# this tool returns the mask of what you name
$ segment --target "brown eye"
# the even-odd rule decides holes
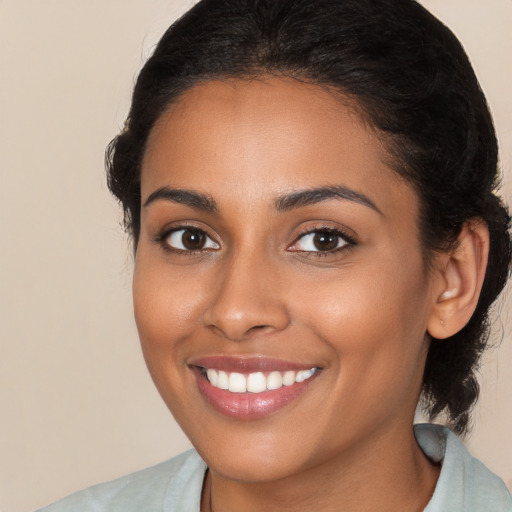
[[[332,233],[325,232],[315,233],[313,239],[313,243],[316,249],[320,251],[328,251],[336,249],[338,246],[339,240],[339,236]]]
[[[343,233],[337,230],[324,230],[320,229],[318,230],[309,232],[300,236],[290,249],[293,251],[322,253],[333,252],[346,246],[354,245],[354,241]]]
[[[182,242],[184,247],[188,250],[197,250],[203,248],[204,244],[205,244],[206,238],[205,234],[199,231],[185,230],[182,235]]]
[[[215,242],[202,230],[190,228],[184,228],[180,229],[173,230],[165,239],[165,242],[173,249],[181,251],[198,251],[206,249],[218,249],[221,247]]]

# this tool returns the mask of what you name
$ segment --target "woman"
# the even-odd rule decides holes
[[[475,370],[488,338],[488,311],[508,278],[511,253],[508,213],[496,195],[497,146],[485,99],[462,48],[451,32],[413,0],[203,0],[168,30],[139,75],[125,129],[109,146],[109,188],[122,203],[135,248],[134,297],[135,315],[146,362],[159,392],[196,449],[155,467],[69,497],[45,510],[241,511],[264,510],[387,511],[510,511],[512,502],[504,483],[468,454],[454,433],[442,426],[411,427],[418,399],[431,419],[441,416],[455,433],[465,434],[478,392]]]

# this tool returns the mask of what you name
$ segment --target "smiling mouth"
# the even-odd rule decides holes
[[[230,372],[208,368],[201,368],[201,372],[213,387],[233,393],[261,393],[265,391],[278,390],[284,386],[288,387],[297,383],[301,383],[311,378],[317,372],[318,368],[314,367],[309,369],[296,371],[290,370],[286,371],[256,372],[245,374],[237,372]]]
[[[306,392],[322,371],[321,367],[265,358],[244,358],[225,356],[211,356],[189,361],[189,367],[195,377],[199,392],[207,403],[217,411],[234,419],[247,421],[261,419],[276,412],[293,402]]]

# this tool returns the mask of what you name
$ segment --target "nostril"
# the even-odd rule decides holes
[[[265,325],[256,325],[258,326],[254,326],[249,329],[248,332],[260,331],[264,330],[269,326]]]

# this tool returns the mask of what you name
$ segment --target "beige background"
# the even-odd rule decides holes
[[[0,0],[0,171],[1,175],[0,328],[0,512],[26,512],[79,488],[153,464],[186,448],[189,444],[157,396],[142,361],[131,311],[131,255],[120,226],[120,212],[104,185],[103,152],[105,144],[116,134],[127,112],[130,91],[135,74],[168,23],[194,2],[189,0],[90,0],[83,2],[64,0]],[[475,65],[494,113],[500,138],[508,201],[512,201],[512,64],[512,0],[425,0],[425,4],[451,26],[463,41]],[[489,356],[483,374],[484,395],[475,415],[476,425],[470,445],[475,453],[512,485],[512,321],[509,304],[501,306],[501,322],[495,326],[496,340],[505,337],[500,349]]]

